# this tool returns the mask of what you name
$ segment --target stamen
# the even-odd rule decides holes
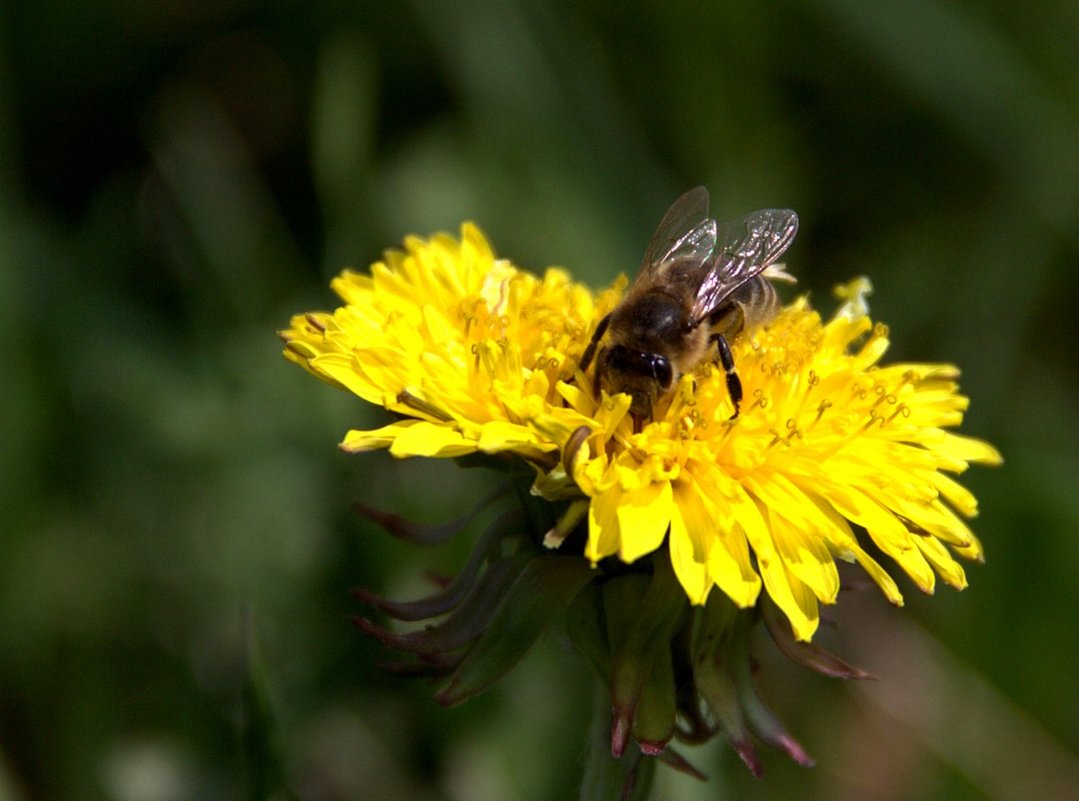
[[[889,423],[894,420],[896,416],[901,415],[905,418],[909,417],[911,413],[911,409],[904,403],[901,403],[887,419]]]
[[[683,382],[681,388],[681,396],[683,404],[689,407],[694,407],[696,404],[695,389],[696,391],[696,382],[691,380],[692,381]]]
[[[875,408],[870,408],[868,414],[868,419],[862,426],[860,430],[863,431],[867,431],[876,423],[880,423],[880,427],[883,428],[886,423],[886,419],[882,416],[878,415]]]
[[[817,413],[815,418],[810,425],[810,429],[818,423],[826,411],[834,405],[832,401],[825,399],[820,402],[817,408]]]
[[[464,334],[467,339],[471,334],[473,325],[477,323],[479,317],[477,311],[480,307],[486,304],[481,298],[463,299],[458,308],[458,313],[464,322]]]
[[[788,418],[785,422],[785,427],[787,430],[787,434],[783,435],[778,431],[774,429],[768,429],[773,437],[764,450],[770,450],[780,443],[782,443],[789,446],[794,438],[803,439],[803,432],[797,427],[797,423],[793,418]]]

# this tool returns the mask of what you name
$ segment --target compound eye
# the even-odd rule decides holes
[[[654,378],[659,383],[663,390],[669,389],[673,380],[673,371],[670,362],[665,357],[657,355],[653,357],[652,364]]]

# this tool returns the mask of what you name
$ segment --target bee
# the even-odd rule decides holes
[[[738,418],[743,388],[729,347],[732,337],[769,322],[779,310],[779,300],[771,280],[795,280],[774,264],[797,235],[798,217],[792,210],[772,209],[756,211],[721,225],[708,215],[709,192],[703,187],[695,187],[678,198],[664,216],[646,250],[637,276],[616,308],[600,321],[578,365],[584,374],[595,360],[593,391],[598,398],[601,388],[610,394],[625,393],[631,397],[630,412],[637,430],[652,414],[657,400],[713,352],[726,373],[726,387],[734,408],[732,419]]]

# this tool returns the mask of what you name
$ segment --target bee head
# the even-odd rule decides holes
[[[638,420],[651,417],[654,405],[660,394],[670,389],[674,380],[674,371],[670,361],[661,354],[635,350],[622,345],[614,345],[605,352],[603,372],[607,391],[611,393],[627,393],[631,399],[630,413]]]

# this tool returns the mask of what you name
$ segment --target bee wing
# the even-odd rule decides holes
[[[714,252],[717,233],[717,222],[708,216],[709,194],[702,185],[686,192],[674,202],[660,223],[646,250],[638,275],[638,280],[659,278],[657,273],[665,272],[667,267],[679,262],[679,272],[702,270]]]
[[[768,209],[753,212],[717,227],[716,239],[711,261],[703,280],[696,292],[696,297],[691,313],[691,319],[700,322],[719,306],[730,294],[749,280],[763,272],[785,252],[795,237],[798,226],[797,213],[786,209]]]

